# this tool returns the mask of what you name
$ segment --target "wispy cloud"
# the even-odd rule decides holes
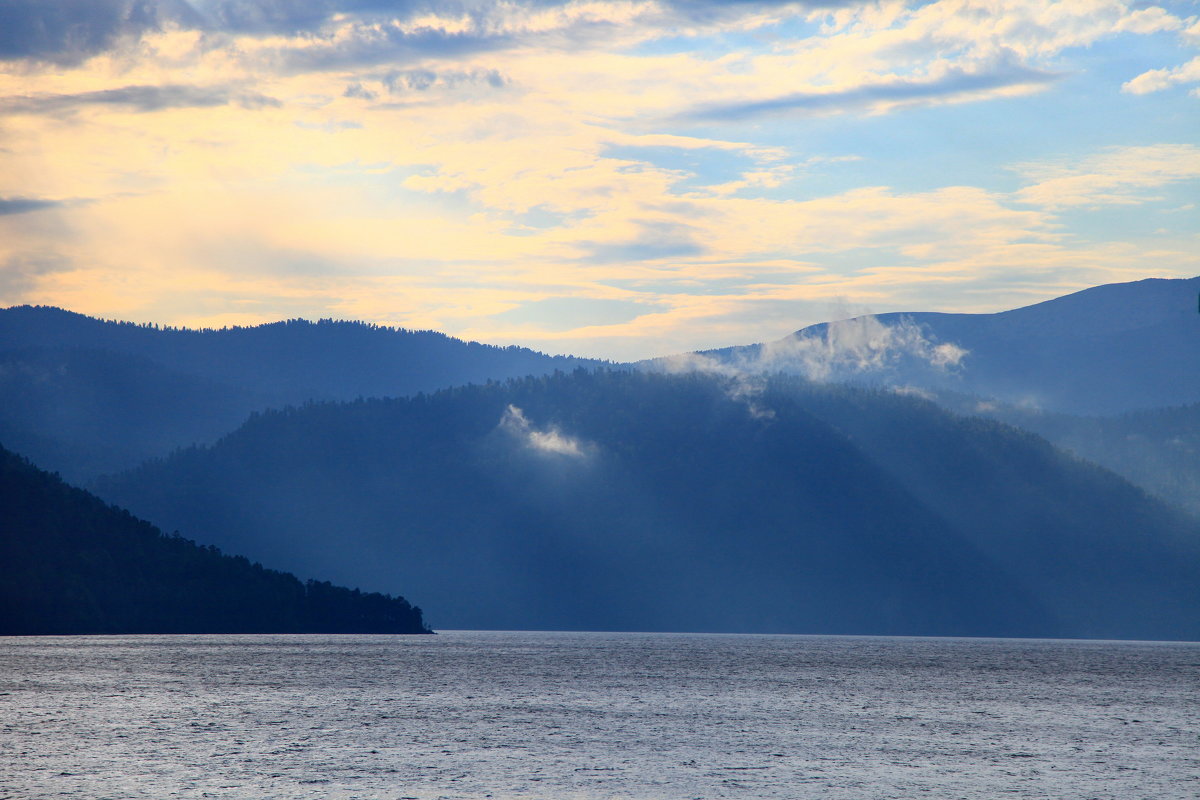
[[[134,85],[96,91],[66,94],[43,94],[0,97],[0,114],[51,114],[91,106],[119,107],[137,113],[150,113],[175,108],[201,108],[219,106],[235,103],[246,109],[280,105],[277,100],[257,93],[222,87],[175,85]]]
[[[677,220],[632,220],[639,231],[636,237],[624,241],[596,242],[581,242],[580,244],[588,253],[586,260],[593,263],[631,262],[695,256],[704,252],[704,248],[697,241],[695,227]]]
[[[1016,197],[1023,202],[1049,207],[1113,205],[1136,205],[1152,199],[1146,192],[1169,184],[1200,179],[1200,147],[1190,144],[1164,144],[1111,148],[1085,158],[1018,165],[1014,169],[1033,182],[1017,192]]]
[[[69,261],[60,254],[50,251],[21,254],[0,261],[0,292],[16,292],[29,290],[43,276],[70,269],[72,266]]]
[[[984,72],[953,69],[933,79],[894,79],[866,84],[840,91],[796,93],[758,100],[717,103],[691,109],[679,115],[679,119],[704,122],[733,121],[762,115],[788,113],[801,114],[829,114],[860,110],[879,112],[922,102],[950,102],[976,98],[997,90],[1036,89],[1060,79],[1060,74],[1013,65],[1006,69]]]
[[[870,314],[830,322],[757,346],[734,351],[732,356],[715,356],[695,353],[669,357],[648,362],[652,366],[662,366],[672,372],[689,371],[710,372],[728,376],[782,372],[801,375],[813,381],[841,380],[866,374],[881,375],[904,360],[913,359],[937,370],[948,371],[959,368],[969,351],[952,342],[940,342],[930,336],[923,327],[907,316],[889,324]]]
[[[585,446],[577,439],[566,435],[553,426],[541,431],[532,425],[519,407],[509,404],[506,409],[499,423],[499,428],[520,439],[528,448],[541,453],[580,458],[586,455]]]
[[[823,380],[884,372],[905,359],[914,359],[938,370],[950,370],[958,367],[969,351],[952,342],[939,342],[930,338],[924,329],[910,318],[903,317],[893,324],[886,324],[871,314],[848,319],[830,322],[815,332],[799,332],[788,337],[764,344],[747,364],[755,369],[797,372],[813,380]]]
[[[27,213],[61,206],[62,202],[47,199],[14,197],[0,197],[0,216]]]
[[[731,354],[683,353],[644,362],[644,368],[676,374],[693,372],[717,376],[725,380],[730,398],[745,403],[752,417],[765,420],[773,418],[775,413],[761,401],[767,378],[772,373],[796,374],[817,382],[841,381],[864,377],[886,382],[892,369],[903,362],[914,360],[938,371],[951,371],[960,367],[968,351],[955,343],[937,341],[910,318],[903,317],[893,324],[884,323],[872,314],[832,322],[760,345],[736,350]],[[902,385],[894,390],[903,393],[916,393]]]

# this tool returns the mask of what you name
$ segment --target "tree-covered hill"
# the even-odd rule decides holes
[[[1132,412],[1108,416],[1076,416],[998,403],[956,393],[942,392],[935,395],[938,403],[958,413],[988,417],[1041,435],[1058,447],[1116,472],[1152,494],[1200,517],[1200,403]]]
[[[105,472],[119,471],[182,446],[211,441],[236,427],[253,411],[317,399],[344,400],[374,396],[402,396],[472,382],[540,374],[596,363],[568,357],[553,357],[520,347],[498,347],[462,341],[435,332],[402,330],[355,322],[293,320],[263,325],[212,330],[181,329],[105,321],[52,307],[19,306],[0,310],[0,437],[40,465],[80,483]]]
[[[242,557],[229,556],[177,536],[164,536],[157,528],[37,468],[10,451],[0,448],[0,635],[155,633],[284,633],[317,632],[374,633],[427,633],[420,611],[402,598],[348,589],[317,581],[302,582],[293,575],[265,568]]]
[[[825,633],[1200,638],[1200,533],[1195,522],[1106,471],[1057,451],[1042,439],[993,421],[957,417],[925,401],[887,392],[818,385],[783,376],[756,381],[708,376],[579,371],[399,399],[320,404],[258,415],[212,447],[191,449],[102,483],[100,493],[165,526],[307,575],[320,570],[341,582],[416,593],[447,627],[754,631]]]

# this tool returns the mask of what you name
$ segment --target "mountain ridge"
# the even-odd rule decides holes
[[[0,432],[38,463],[81,483],[194,443],[209,442],[237,426],[253,411],[317,400],[350,400],[360,396],[401,396],[460,384],[495,380],[601,363],[572,357],[550,356],[525,348],[468,343],[433,331],[410,331],[355,322],[291,320],[257,326],[199,330],[105,321],[54,307],[18,306],[0,310]]]

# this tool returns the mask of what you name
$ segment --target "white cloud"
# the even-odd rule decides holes
[[[808,379],[821,382],[850,379],[870,373],[881,375],[903,359],[915,359],[939,370],[951,370],[959,366],[969,352],[955,343],[931,340],[920,325],[905,317],[890,325],[870,314],[827,323],[821,332],[804,331],[739,352],[731,357],[718,357],[697,353],[678,354],[647,362],[647,368],[675,374],[693,372],[717,376],[727,380],[729,397],[746,403],[751,415],[760,419],[774,418],[774,412],[760,403],[766,376],[778,372],[802,375]],[[904,387],[894,390],[905,393]]]
[[[890,326],[871,314],[828,323],[821,333],[800,332],[776,341],[765,343],[749,366],[762,371],[782,370],[798,372],[814,380],[826,380],[885,370],[905,358],[914,358],[940,369],[951,369],[958,366],[967,354],[966,350],[953,343],[934,341],[928,338],[921,326],[905,316]]]
[[[1145,192],[1168,184],[1200,178],[1200,147],[1189,144],[1157,144],[1142,146],[1110,148],[1092,156],[1074,161],[1017,165],[1016,170],[1034,182],[1016,193],[1016,198],[1022,202],[1048,207],[1088,205],[1136,205],[1151,199]]]
[[[580,440],[563,434],[556,428],[552,427],[545,430],[538,430],[529,422],[520,408],[510,404],[506,409],[499,423],[500,428],[519,438],[529,448],[539,452],[581,458],[585,456],[585,449]]]
[[[893,393],[903,396],[912,396],[931,401],[936,401],[936,395],[929,391],[920,387],[908,385],[897,385],[890,388]]]
[[[1134,94],[1144,94],[1161,91],[1180,84],[1200,82],[1200,56],[1182,65],[1171,69],[1155,69],[1143,73],[1123,84],[1122,91]]]

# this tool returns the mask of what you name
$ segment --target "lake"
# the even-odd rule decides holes
[[[603,633],[446,632],[436,636],[144,636],[0,638],[0,798],[370,798],[656,799],[725,798],[912,798],[1195,799],[1200,792],[1200,645],[1180,643]]]

